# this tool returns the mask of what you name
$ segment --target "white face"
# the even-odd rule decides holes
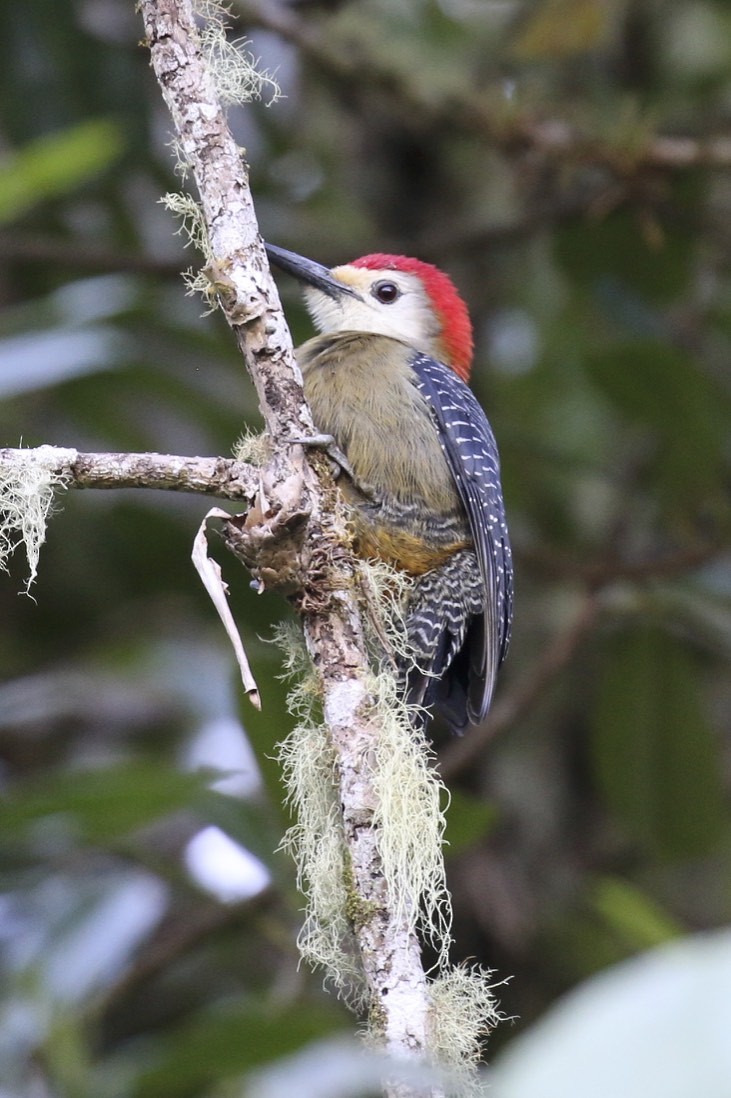
[[[337,300],[312,287],[305,287],[305,300],[315,325],[321,333],[341,331],[364,331],[396,338],[439,358],[438,340],[441,334],[441,328],[421,281],[415,274],[389,270],[375,271],[346,265],[332,269],[333,278],[356,291],[358,298],[345,294]]]

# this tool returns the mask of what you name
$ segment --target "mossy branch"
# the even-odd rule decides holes
[[[211,457],[192,457],[153,453],[84,453],[74,449],[45,445],[35,448],[0,448],[0,568],[6,570],[9,556],[22,545],[25,549],[29,567],[28,589],[36,577],[40,549],[45,539],[47,521],[53,510],[55,494],[66,489],[94,488],[99,489],[142,488],[197,493],[221,499],[242,501],[253,499],[258,489],[260,472],[255,466],[239,460]]]
[[[207,296],[217,300],[235,336],[257,390],[270,442],[270,459],[261,473],[261,490],[243,528],[238,527],[229,544],[241,543],[242,556],[252,544],[263,546],[270,516],[301,539],[302,588],[293,599],[301,614],[307,649],[315,670],[324,724],[316,733],[325,737],[332,760],[333,803],[347,856],[349,885],[360,896],[360,917],[352,926],[363,976],[372,1034],[383,1048],[401,1058],[424,1058],[430,1053],[430,1015],[432,1007],[412,910],[419,898],[392,896],[382,858],[382,806],[372,761],[378,752],[382,731],[378,698],[374,696],[367,644],[359,612],[356,574],[347,519],[324,460],[316,459],[323,471],[319,480],[300,446],[289,440],[315,433],[276,289],[269,272],[249,189],[247,165],[228,127],[191,0],[140,0],[152,65],[175,126],[175,150],[197,185],[203,227],[196,239],[205,241]],[[388,1094],[413,1094],[399,1084],[385,1085]]]

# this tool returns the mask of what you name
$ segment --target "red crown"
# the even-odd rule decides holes
[[[417,259],[398,255],[376,253],[354,260],[350,265],[371,270],[392,270],[415,274],[421,281],[434,307],[441,325],[441,342],[444,352],[445,362],[466,382],[470,375],[473,353],[473,329],[466,306],[450,278],[435,266]]]

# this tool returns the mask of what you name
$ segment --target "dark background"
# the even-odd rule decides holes
[[[455,960],[472,959],[514,978],[499,992],[504,1012],[518,1017],[491,1038],[495,1051],[581,979],[646,947],[730,921],[729,767],[731,608],[729,473],[729,357],[731,349],[731,6],[727,2],[558,0],[503,3],[363,0],[256,4],[235,0],[235,31],[278,77],[285,98],[231,113],[233,127],[248,156],[260,225],[267,238],[331,265],[374,250],[418,255],[449,270],[469,303],[478,337],[474,384],[499,440],[518,579],[514,640],[500,683],[493,733],[442,745],[450,790],[448,869],[455,907]],[[188,559],[194,533],[207,505],[201,498],[124,491],[60,493],[31,600],[20,595],[26,574],[20,553],[0,583],[0,1079],[8,1094],[129,1098],[228,1095],[241,1072],[353,1022],[313,974],[297,970],[298,899],[288,858],[273,852],[287,823],[272,748],[290,728],[271,627],[288,613],[284,602],[252,593],[245,572],[218,547],[264,702],[261,715],[245,705],[225,637]],[[4,0],[0,41],[0,379],[2,444],[227,455],[244,425],[259,426],[254,396],[223,320],[186,295],[179,272],[199,261],[158,199],[179,186],[167,146],[170,130],[131,0]],[[214,884],[189,867],[200,842],[226,834],[269,867],[268,885],[251,897],[231,847]],[[292,283],[282,283],[295,340],[311,331]],[[214,789],[198,765],[242,772]],[[692,137],[690,164],[659,136]],[[257,752],[260,780],[245,750],[244,731]]]

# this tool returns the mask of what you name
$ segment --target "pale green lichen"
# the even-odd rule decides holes
[[[377,801],[374,823],[390,903],[400,922],[420,932],[436,949],[439,967],[445,965],[450,942],[451,907],[446,885],[442,852],[447,794],[433,766],[433,754],[417,711],[405,703],[391,660],[385,656],[368,685],[377,706],[372,718],[380,729],[370,775]],[[348,917],[347,854],[342,833],[335,777],[335,756],[315,712],[319,698],[303,642],[288,629],[279,631],[278,640],[286,657],[286,674],[295,676],[287,704],[299,723],[279,748],[288,800],[298,820],[283,842],[297,863],[299,882],[308,903],[300,945],[308,960],[322,966],[340,991],[347,985],[352,999],[353,968],[351,922]],[[361,564],[368,588],[373,647],[384,635],[390,648],[402,656],[408,650],[404,633],[403,598],[410,584],[386,565]],[[378,625],[373,624],[374,612],[379,614]]]
[[[193,247],[202,253],[207,263],[212,262],[213,254],[203,213],[197,202],[188,193],[174,192],[167,192],[160,201],[167,210],[180,219],[180,226],[177,232],[186,238],[185,247]],[[188,296],[201,294],[207,302],[207,313],[214,311],[218,304],[215,287],[206,273],[206,268],[197,271],[191,267],[182,273]],[[178,159],[178,165],[183,163]]]
[[[448,794],[434,766],[434,753],[424,731],[422,715],[404,701],[402,692],[392,671],[382,671],[371,680],[379,732],[372,778],[376,795],[375,823],[379,840],[379,848],[392,906],[399,920],[416,929],[436,949],[438,970],[446,964],[451,940],[451,903],[446,883],[443,849]]]
[[[242,433],[236,441],[232,449],[233,458],[237,461],[260,467],[264,465],[270,454],[270,442],[268,433],[247,428]]]
[[[375,806],[374,824],[389,903],[398,920],[415,931],[435,949],[437,959],[429,980],[429,1059],[447,1071],[445,1093],[461,1098],[474,1098],[483,1093],[478,1067],[486,1035],[499,1019],[490,974],[478,968],[450,967],[448,958],[452,912],[443,859],[447,794],[434,766],[434,756],[421,712],[406,703],[395,670],[395,652],[400,662],[409,659],[403,608],[412,583],[386,565],[359,562],[361,590],[369,607],[365,619],[374,668],[369,686],[375,708],[372,718],[380,731],[370,762]],[[292,679],[288,703],[297,725],[279,748],[287,799],[297,820],[281,843],[295,861],[299,886],[305,898],[305,917],[299,943],[304,960],[325,970],[326,978],[354,1007],[369,1007],[369,1027],[363,1034],[366,1041],[378,1040],[378,1005],[367,1004],[354,933],[373,913],[355,888],[340,815],[335,754],[322,723],[318,685],[299,628],[292,622],[278,630],[277,640],[284,654],[284,674]]]
[[[449,1091],[457,1098],[475,1098],[486,1093],[477,1072],[487,1035],[504,1018],[499,1011],[490,972],[478,967],[471,968],[461,965],[442,970],[429,986],[432,1006],[430,1024],[430,1052],[434,1062],[448,1069],[453,1081]]]
[[[446,821],[444,813],[448,803],[448,794],[435,769],[433,748],[425,732],[424,713],[406,702],[396,666],[407,667],[413,658],[406,631],[405,609],[414,580],[381,561],[363,561],[358,563],[364,587],[369,593],[366,629],[370,647],[378,663],[369,687],[376,704],[376,719],[379,729],[373,777],[377,803],[375,823],[379,837],[379,849],[392,903],[399,919],[417,929],[436,951],[438,969],[446,963],[450,944],[451,904],[447,889],[442,851]]]
[[[260,61],[244,48],[250,43],[245,39],[229,40],[227,35],[231,13],[228,5],[218,0],[195,0],[193,7],[202,20],[200,38],[202,51],[213,79],[217,94],[224,105],[240,105],[265,98],[268,106],[282,98],[282,92],[273,75],[260,67]]]
[[[301,633],[293,622],[278,626],[275,639],[284,656],[283,676],[291,680],[287,700],[288,708],[296,721],[295,727],[277,749],[286,791],[286,802],[291,808],[296,822],[290,827],[280,845],[293,857],[297,871],[297,885],[306,902],[304,922],[298,938],[298,947],[303,958],[313,966],[323,968],[327,979],[350,1001],[360,1001],[362,994],[362,975],[356,963],[348,914],[348,858],[344,840],[335,779],[335,753],[318,718],[319,691]]]
[[[446,1068],[450,1079],[448,1093],[461,1098],[473,1098],[481,1092],[477,1068],[484,1038],[499,1018],[488,974],[479,969],[450,968],[448,957],[452,910],[446,883],[443,853],[447,792],[434,766],[434,753],[424,727],[423,713],[406,703],[395,668],[410,657],[403,610],[411,582],[384,564],[359,563],[361,586],[367,604],[366,627],[374,667],[368,686],[375,708],[371,718],[378,728],[378,739],[368,762],[375,803],[374,827],[390,906],[401,925],[409,926],[433,947],[437,958],[427,986],[431,1002],[429,1051],[434,1063]],[[279,749],[288,801],[297,820],[281,844],[295,859],[298,883],[306,902],[304,925],[298,941],[303,958],[326,971],[326,979],[355,1007],[365,1007],[365,989],[353,933],[370,915],[368,904],[356,891],[342,827],[334,751],[321,722],[319,690],[300,631],[293,623],[279,630],[277,638],[285,657],[285,675],[293,679],[287,703],[297,725]],[[370,1003],[367,1040],[377,1040],[379,1023]]]
[[[20,546],[24,546],[29,568],[29,576],[26,583],[26,593],[36,578],[40,551],[45,539],[47,522],[52,511],[55,491],[67,487],[68,479],[57,472],[60,451],[50,446],[42,446],[34,450],[16,451],[3,459],[0,469],[0,567],[7,572],[9,556]]]
[[[203,254],[207,260],[211,259],[212,255],[203,213],[197,203],[190,195],[177,192],[168,192],[160,201],[172,214],[180,218],[181,223],[177,233],[186,237],[185,247],[193,246]]]
[[[405,613],[409,595],[414,585],[414,578],[383,561],[374,559],[358,561],[358,577],[366,605],[363,617],[367,645],[375,666],[383,666],[384,662],[394,670],[398,664],[408,667],[411,657],[411,649],[407,638]]]
[[[282,93],[273,75],[260,67],[259,60],[244,48],[248,43],[245,39],[229,40],[228,35],[231,13],[229,6],[221,0],[194,0],[193,8],[200,21],[200,45],[202,54],[219,99],[224,106],[241,105],[264,98],[268,106],[281,98]],[[170,192],[161,199],[168,210],[181,219],[180,232],[187,237],[186,247],[192,245],[200,251],[208,264],[214,261],[202,212],[196,201],[186,193]],[[205,270],[196,271],[191,268],[183,273],[188,295],[202,294],[207,304],[208,311],[213,311],[218,305],[217,290]],[[191,167],[180,138],[174,138],[170,143],[175,163],[176,173],[185,181]]]

